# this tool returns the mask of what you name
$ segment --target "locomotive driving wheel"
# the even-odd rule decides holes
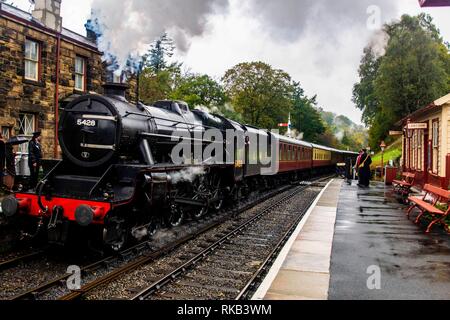
[[[177,227],[181,225],[184,221],[185,217],[185,214],[183,209],[180,205],[173,204],[170,209],[170,213],[167,219],[167,224],[171,227]]]
[[[211,199],[211,193],[209,187],[208,180],[206,176],[199,177],[193,184],[194,194],[192,200],[205,203],[205,205],[196,207],[193,208],[192,215],[195,219],[199,219],[205,216],[208,212],[209,208],[208,203],[208,199]]]

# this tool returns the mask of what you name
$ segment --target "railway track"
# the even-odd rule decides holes
[[[224,235],[219,232],[205,238],[205,240],[194,245],[188,246],[180,252],[163,258],[169,261],[168,265],[175,263],[179,258],[184,259],[190,260],[165,273],[149,287],[141,291],[141,292],[135,288],[130,288],[126,291],[139,293],[130,299],[144,299],[147,294],[155,289],[159,290],[175,280],[195,266],[212,253],[216,252],[218,247],[234,235],[240,234],[240,230],[243,230],[262,219],[266,215],[293,197],[299,192],[315,186],[322,187],[320,180],[313,183],[306,183],[290,192],[288,196],[284,196],[280,199],[259,210],[258,214],[253,214],[251,218],[238,223],[221,231]],[[63,300],[73,300],[79,298],[93,296],[92,292],[100,290],[101,287],[107,286],[121,277],[129,274],[135,271],[140,267],[147,267],[163,256],[157,253],[154,255],[150,255],[146,258],[135,263],[131,263],[115,273],[96,280],[86,285],[77,292],[73,292],[61,298]],[[277,250],[281,249],[284,242],[279,240],[279,242],[272,251],[272,257],[276,256]],[[206,248],[192,258],[188,258],[198,247]],[[265,257],[263,265],[267,266],[270,265],[271,259]],[[111,299],[109,298],[123,299],[123,297],[103,296],[99,299]],[[244,284],[248,290],[252,289],[252,283]],[[305,211],[311,205],[312,199],[305,207]],[[253,280],[258,281],[259,277],[255,275]],[[187,298],[181,295],[174,298]],[[221,238],[217,241],[212,240],[216,237]],[[260,274],[266,269],[261,267]],[[143,274],[141,278],[149,275]],[[249,251],[244,254],[251,254]],[[221,259],[228,258],[222,256]],[[296,225],[295,221],[292,225]],[[213,244],[209,245],[212,241]]]
[[[278,230],[267,228],[274,220],[269,216],[273,213],[280,214],[276,209],[296,196],[307,188],[302,186],[296,188],[286,196],[263,210],[252,218],[238,226],[220,239],[210,245],[187,262],[175,269],[167,273],[159,279],[133,296],[130,300],[167,299],[196,299],[200,298],[229,299],[246,299],[262,275],[271,264],[296,227],[311,204],[313,199],[308,202],[297,216],[291,223],[287,231],[281,232],[282,236],[278,236]],[[266,251],[275,238],[279,238],[275,247],[266,255]],[[232,273],[238,269],[243,277],[233,277]],[[247,270],[256,269],[246,264],[248,263],[259,266],[252,274]],[[269,231],[270,237],[263,236],[262,230]],[[223,269],[218,275],[215,271],[215,267]],[[245,268],[235,268],[240,264],[245,264]],[[233,263],[225,262],[227,258]],[[205,274],[204,270],[209,270]],[[228,272],[228,276],[223,274]]]
[[[1,262],[0,263],[0,271],[4,271],[11,268],[15,267],[23,263],[25,263],[31,260],[39,258],[43,256],[45,252],[45,250],[38,250],[34,252],[30,252],[19,256],[7,259]]]
[[[62,300],[72,300],[84,297],[93,291],[144,265],[154,262],[190,241],[222,224],[230,219],[230,215],[234,216],[246,211],[262,203],[293,187],[287,186],[268,194],[254,201],[249,201],[239,208],[232,208],[225,214],[216,216],[200,224],[196,231],[190,234],[185,235],[170,243],[159,248],[155,248],[155,244],[151,242],[142,243],[132,248],[126,250],[115,256],[111,256],[86,266],[81,269],[83,279],[92,277],[95,279],[85,283],[80,290],[74,291],[67,294],[66,282],[71,275],[64,274],[45,283],[32,288],[10,298],[10,300],[32,300],[60,298]],[[312,182],[308,182],[299,188],[307,188]],[[104,274],[101,276],[95,277],[96,273]],[[316,181],[315,185],[321,181]]]

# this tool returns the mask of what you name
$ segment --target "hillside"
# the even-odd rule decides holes
[[[326,132],[322,137],[323,143],[334,147],[347,150],[357,151],[368,146],[368,131],[364,126],[356,124],[347,117],[342,115],[338,115],[331,112],[327,112],[320,108],[320,113],[327,128]]]
[[[383,159],[384,163],[384,165],[388,164],[390,160],[397,161],[402,155],[402,142],[401,138],[397,140],[392,144],[386,148]],[[373,158],[372,169],[374,169],[379,166],[381,166],[382,155],[379,151]]]

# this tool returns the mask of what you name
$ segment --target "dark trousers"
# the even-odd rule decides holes
[[[36,187],[38,183],[38,177],[39,173],[40,165],[38,165],[35,167],[31,164],[29,164],[30,172],[30,188],[32,189]]]

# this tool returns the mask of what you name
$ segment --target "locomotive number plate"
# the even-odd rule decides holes
[[[97,126],[97,122],[96,120],[82,119],[78,119],[77,122],[77,126],[91,127],[95,127]]]

